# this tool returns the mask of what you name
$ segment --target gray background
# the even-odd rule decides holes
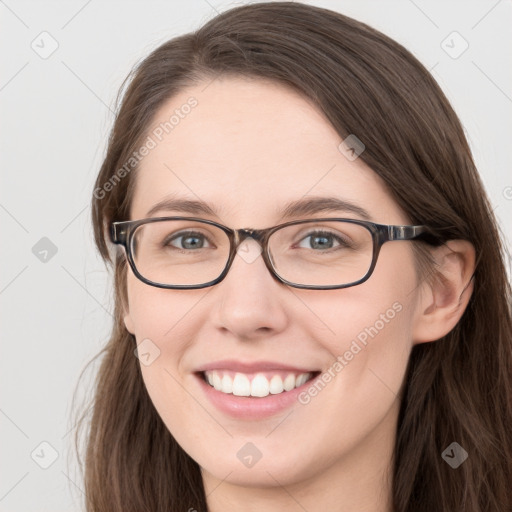
[[[72,395],[80,372],[107,339],[111,325],[111,279],[93,247],[89,203],[94,180],[104,154],[105,143],[113,118],[114,99],[121,82],[133,65],[166,39],[193,30],[228,7],[250,2],[222,2],[211,0],[165,1],[0,1],[2,51],[0,59],[1,152],[0,220],[2,229],[0,287],[2,335],[0,418],[1,446],[0,511],[79,511],[83,487],[72,452]],[[312,1],[308,3],[337,10],[382,30],[412,51],[433,73],[461,118],[489,195],[509,242],[512,237],[512,184],[511,161],[512,89],[511,46],[512,6],[511,0],[447,1],[418,0]],[[87,396],[94,372],[90,372],[77,396]],[[57,43],[59,48],[47,55]]]

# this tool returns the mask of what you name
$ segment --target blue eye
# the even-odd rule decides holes
[[[299,242],[299,247],[310,249],[322,249],[327,250],[332,249],[338,247],[350,247],[350,244],[344,239],[332,233],[324,231],[316,231],[308,234],[308,235],[301,239],[301,242],[310,239],[309,245],[306,241],[306,247]],[[334,244],[338,244],[335,246]]]
[[[165,247],[169,247],[188,250],[189,249],[195,250],[205,248],[205,242],[209,244],[207,237],[197,232],[188,231],[177,235],[173,235],[172,237],[165,240],[163,244]],[[181,242],[178,242],[178,247],[171,243],[177,240],[181,240]]]

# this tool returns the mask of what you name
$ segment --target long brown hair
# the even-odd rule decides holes
[[[401,45],[371,27],[335,12],[295,2],[270,2],[237,7],[215,17],[196,32],[177,37],[158,47],[134,69],[122,88],[116,118],[95,187],[92,202],[92,219],[96,244],[107,265],[113,266],[115,282],[114,326],[109,341],[99,355],[101,362],[91,405],[92,417],[82,414],[75,440],[78,449],[81,431],[86,428],[85,472],[83,464],[87,510],[91,512],[166,511],[208,510],[199,467],[177,444],[152,404],[142,380],[139,362],[134,355],[135,339],[123,326],[123,307],[126,303],[126,263],[121,253],[112,251],[107,232],[111,221],[128,220],[137,165],[119,172],[144,140],[157,109],[179,91],[195,83],[228,74],[264,78],[288,85],[316,103],[343,139],[353,133],[367,146],[360,157],[383,179],[394,198],[413,223],[426,224],[443,239],[466,239],[474,245],[477,256],[473,295],[461,320],[442,340],[413,347],[402,393],[393,470],[393,512],[503,512],[512,508],[512,328],[509,285],[504,265],[505,251],[493,213],[473,161],[461,124],[441,89],[421,63]],[[468,452],[469,458],[455,470],[440,455],[454,441]]]

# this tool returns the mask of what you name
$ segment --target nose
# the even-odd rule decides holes
[[[252,238],[246,238],[239,246],[236,254],[228,273],[224,279],[216,285],[216,306],[213,318],[217,328],[228,331],[238,338],[243,339],[251,339],[270,336],[279,332],[286,328],[288,320],[285,308],[287,290],[284,285],[273,278],[265,264],[261,253],[262,249],[260,244]]]

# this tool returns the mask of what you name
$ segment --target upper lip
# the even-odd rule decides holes
[[[284,370],[300,373],[305,373],[318,371],[314,369],[288,365],[278,362],[270,361],[245,362],[233,360],[221,360],[202,365],[195,370],[197,372],[202,372],[221,369],[244,373],[255,373],[259,371]]]

